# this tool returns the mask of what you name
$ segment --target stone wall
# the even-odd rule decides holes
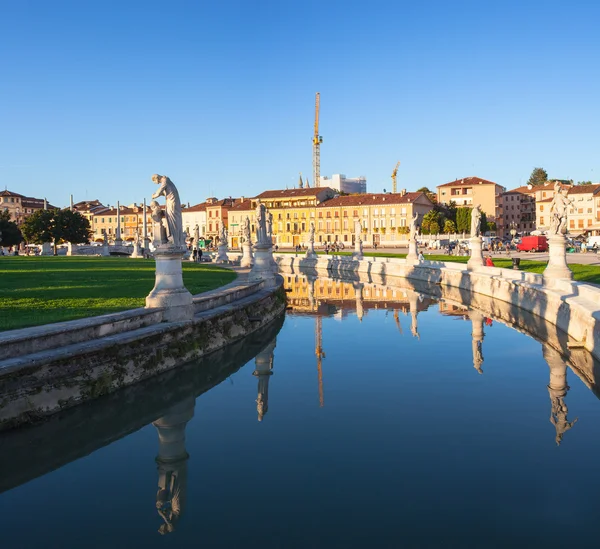
[[[551,288],[545,284],[543,275],[493,267],[468,269],[466,265],[449,262],[431,261],[410,262],[404,259],[371,257],[356,261],[346,256],[320,256],[315,260],[287,254],[276,254],[275,258],[281,269],[323,270],[335,276],[352,276],[358,274],[381,277],[384,281],[390,277],[405,278],[458,289],[465,304],[473,293],[505,302],[530,313],[558,327],[593,355],[595,359],[600,359],[600,288],[585,283],[563,280],[554,280]]]
[[[261,289],[236,301],[197,313],[191,321],[158,323],[121,333],[114,333],[105,337],[0,361],[0,384],[2,388],[0,399],[0,429],[37,421],[44,417],[79,403],[99,397],[156,375],[187,362],[201,357],[243,338],[269,323],[284,311],[286,304],[285,294],[279,277],[275,289]]]

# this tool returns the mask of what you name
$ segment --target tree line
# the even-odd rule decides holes
[[[53,243],[54,255],[57,255],[57,246],[63,243],[70,242],[74,244],[86,243],[90,240],[92,233],[89,220],[78,212],[67,209],[51,209],[47,210],[38,210],[27,218],[19,227],[11,218],[10,213],[6,210],[0,213],[0,247],[10,247],[17,246],[25,240],[28,244],[42,244],[48,242]]]

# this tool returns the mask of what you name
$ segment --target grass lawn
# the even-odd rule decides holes
[[[581,282],[600,284],[600,266],[577,264],[569,264],[569,268],[573,271],[574,279]],[[548,262],[523,259],[521,259],[520,266],[521,270],[536,273],[542,273]],[[450,261],[458,263],[468,263],[469,257],[465,256],[455,256],[443,255],[425,254],[425,259],[433,261]],[[405,258],[407,254],[403,253],[373,252],[366,252],[362,255],[366,257],[378,257]],[[502,258],[493,256],[494,266],[505,268],[512,268],[512,260],[509,258]],[[331,255],[342,255],[351,256],[352,252],[345,252],[335,252]],[[282,253],[296,253],[286,251]],[[320,255],[325,252],[316,252]]]
[[[155,278],[155,264],[154,260],[133,259],[118,257],[36,257],[6,256],[0,258],[0,331],[100,315],[144,306],[146,295],[153,289]],[[189,291],[195,294],[224,285],[234,280],[236,276],[232,271],[209,264],[199,264],[183,261],[183,280]]]

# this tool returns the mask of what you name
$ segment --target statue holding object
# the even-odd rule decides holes
[[[152,199],[154,200],[161,196],[165,196],[166,205],[164,216],[166,221],[167,237],[167,242],[174,247],[181,248],[185,248],[185,240],[182,225],[182,209],[178,191],[173,182],[166,176],[155,174],[151,178],[160,188],[152,195]]]

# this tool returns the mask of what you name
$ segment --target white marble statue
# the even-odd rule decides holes
[[[567,230],[567,210],[570,205],[572,205],[572,201],[566,196],[567,190],[563,190],[557,181],[554,186],[555,193],[550,208],[550,224],[551,234],[560,235],[566,234]]]
[[[273,214],[269,211],[267,211],[267,235],[270,242],[272,242],[273,228]]]
[[[197,223],[194,227],[194,244],[197,248],[199,246],[200,234],[199,226]]]
[[[161,208],[159,204],[156,200],[153,200],[150,205],[151,213],[151,217],[153,221],[153,236],[154,246],[157,247],[160,245],[168,243],[167,232],[164,221],[165,213]]]
[[[263,244],[261,245],[269,244],[266,225],[267,221],[266,206],[259,200],[257,201],[256,216],[256,226],[257,244]]]
[[[478,204],[473,207],[471,214],[471,227],[470,234],[471,238],[480,236],[481,213],[481,206]]]
[[[250,219],[247,215],[244,223],[243,236],[244,236],[245,242],[249,243],[251,240],[251,226]]]
[[[314,243],[315,241],[315,227],[314,222],[311,222],[309,232],[309,242]]]
[[[362,241],[361,236],[362,230],[362,226],[360,222],[361,221],[356,220],[354,224],[354,230],[356,237],[356,241]]]
[[[222,246],[227,245],[228,241],[228,232],[226,227],[223,223],[220,228],[220,230],[219,245]]]
[[[418,223],[419,215],[416,211],[415,213],[411,220],[410,227],[409,239],[411,240],[415,240],[417,239],[418,231]]]
[[[153,174],[152,180],[159,185],[159,189],[152,195],[152,199],[156,199],[161,196],[165,196],[166,204],[165,215],[167,231],[167,236],[174,247],[180,248],[185,247],[185,243],[183,231],[181,203],[180,202],[179,194],[176,187],[168,177],[157,174]]]

